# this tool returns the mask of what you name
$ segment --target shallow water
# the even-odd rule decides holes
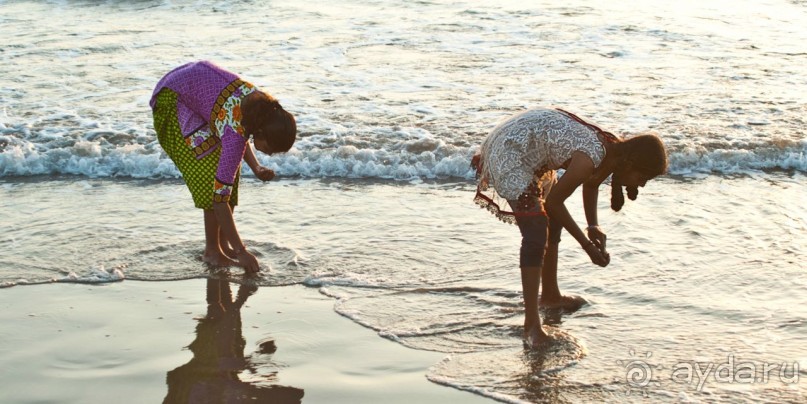
[[[334,299],[335,311],[407,347],[447,354],[426,376],[432,381],[504,401],[804,401],[806,312],[800,299],[807,287],[802,268],[807,255],[805,203],[807,80],[804,76],[807,10],[803,1],[648,1],[637,3],[476,1],[237,2],[0,1],[0,191],[0,286],[46,288],[49,282],[165,281],[209,276],[198,256],[202,245],[201,214],[193,208],[175,168],[156,144],[147,102],[154,85],[164,72],[191,59],[212,59],[274,94],[298,118],[299,140],[289,154],[258,158],[284,178],[278,183],[256,184],[249,171],[236,218],[240,231],[265,268],[260,280],[235,278],[265,287],[303,283]],[[659,132],[670,150],[671,175],[651,183],[619,213],[607,213],[607,187],[602,190],[601,222],[608,232],[612,263],[605,270],[592,266],[567,235],[561,247],[561,290],[585,297],[590,303],[575,313],[544,313],[560,342],[545,353],[524,353],[519,340],[522,309],[517,265],[519,237],[516,228],[499,223],[472,203],[474,184],[468,162],[483,137],[500,120],[526,107],[555,104],[586,117],[615,133]],[[583,219],[579,195],[568,202],[574,217]]]
[[[258,254],[265,271],[259,280],[241,280],[267,286],[303,283],[335,299],[335,311],[407,347],[446,353],[447,359],[436,364],[427,376],[430,380],[502,400],[606,400],[643,399],[643,393],[656,400],[757,401],[801,401],[805,392],[805,332],[807,313],[800,300],[807,290],[801,264],[807,255],[803,178],[802,174],[731,178],[665,179],[650,184],[618,214],[601,207],[601,221],[608,233],[612,263],[604,269],[591,265],[567,234],[561,248],[559,277],[562,291],[582,296],[591,303],[571,315],[547,311],[544,318],[561,341],[545,354],[529,354],[522,349],[519,337],[522,314],[518,268],[518,229],[499,222],[472,203],[473,183],[400,184],[392,182],[287,180],[266,184],[247,181],[236,217],[246,243]],[[202,249],[201,214],[193,208],[181,182],[87,180],[71,179],[2,182],[3,192],[17,197],[3,199],[0,208],[16,214],[7,218],[0,253],[1,283],[18,286],[50,282],[161,281],[208,276],[207,268],[197,258]],[[730,361],[756,365],[759,375],[754,384],[708,378],[700,387],[697,378],[673,379],[673,371],[695,361],[707,369]],[[650,368],[646,386],[627,380],[628,373]],[[780,375],[778,366],[763,383],[763,365],[784,364],[786,372]],[[579,194],[569,201],[572,212],[582,212]]]

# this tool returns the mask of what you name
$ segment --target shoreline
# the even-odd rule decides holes
[[[13,388],[0,391],[0,401],[12,403],[41,402],[73,403],[126,401],[125,397],[137,397],[136,402],[161,402],[170,394],[166,402],[187,402],[203,390],[206,397],[234,393],[260,400],[287,402],[313,402],[345,403],[362,402],[493,402],[487,398],[430,382],[426,377],[427,369],[442,360],[447,354],[410,349],[385,339],[333,311],[334,300],[302,285],[255,288],[209,278],[167,282],[127,281],[97,285],[61,283],[0,289],[0,321],[9,326],[0,333],[0,382]],[[222,305],[207,305],[206,297],[221,296]]]
[[[296,175],[286,176],[278,175],[272,182],[301,182],[306,181],[319,182],[325,184],[338,183],[371,185],[386,184],[417,185],[441,185],[462,184],[476,187],[477,178],[455,177],[444,177],[426,178],[416,177],[403,179],[399,178],[375,177],[353,177],[337,176],[315,177]],[[108,181],[126,183],[142,183],[146,185],[157,184],[179,184],[184,185],[183,177],[143,177],[121,176],[91,176],[80,174],[55,173],[54,174],[18,175],[8,175],[0,176],[0,184],[36,183],[54,181]],[[703,179],[707,177],[714,177],[724,179],[732,179],[755,178],[761,175],[768,175],[777,178],[791,178],[797,175],[807,175],[804,171],[792,168],[763,168],[739,172],[708,172],[694,171],[686,173],[668,173],[661,175],[657,179],[684,182]],[[242,175],[242,180],[260,182],[251,174]]]

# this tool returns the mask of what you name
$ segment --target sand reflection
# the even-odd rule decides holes
[[[300,403],[305,391],[298,388],[272,384],[276,380],[277,368],[271,365],[271,356],[277,348],[272,340],[264,340],[257,351],[246,357],[244,353],[246,342],[243,336],[240,310],[248,298],[258,290],[256,285],[240,285],[236,296],[233,298],[230,282],[223,279],[208,279],[206,285],[207,315],[200,319],[196,329],[196,339],[188,346],[194,357],[187,363],[167,373],[168,392],[163,403],[230,403],[249,402]],[[260,375],[258,382],[241,380],[245,374]]]

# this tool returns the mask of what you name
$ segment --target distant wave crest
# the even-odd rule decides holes
[[[49,134],[47,130],[33,131],[29,128],[0,125],[0,177],[56,175],[76,175],[92,177],[155,178],[177,178],[181,175],[153,138],[143,131],[114,131],[89,128],[80,136]],[[478,146],[457,146],[449,144],[426,132],[395,142],[386,141],[324,144],[316,136],[302,137],[289,153],[276,156],[259,155],[259,160],[282,176],[317,178],[331,177],[342,178],[373,178],[403,180],[424,179],[474,179],[474,174],[469,165],[470,158],[478,150]],[[732,174],[763,170],[784,170],[807,171],[807,140],[795,141],[770,141],[744,145],[711,143],[707,146],[695,144],[669,144],[670,173],[681,175],[701,173],[710,174]],[[249,169],[244,166],[244,175],[250,175]]]

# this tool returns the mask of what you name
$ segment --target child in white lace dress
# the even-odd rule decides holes
[[[599,185],[613,173],[611,208],[617,211],[625,204],[621,186],[625,187],[632,201],[647,181],[665,172],[667,167],[666,149],[660,139],[653,135],[642,135],[623,140],[565,111],[557,109],[536,108],[514,115],[493,129],[483,143],[479,154],[475,156],[472,163],[480,176],[475,201],[493,213],[502,221],[517,224],[522,235],[520,262],[525,315],[524,334],[525,343],[532,347],[546,340],[547,335],[542,328],[539,314],[538,288],[542,285],[540,305],[547,307],[577,308],[585,302],[581,298],[561,295],[557,282],[557,263],[561,229],[565,228],[577,241],[596,265],[607,266],[611,258],[605,249],[606,237],[598,225],[596,206]],[[585,215],[588,223],[588,238],[576,223],[565,206],[564,201],[582,184]],[[558,180],[555,170],[565,168],[565,173]]]

